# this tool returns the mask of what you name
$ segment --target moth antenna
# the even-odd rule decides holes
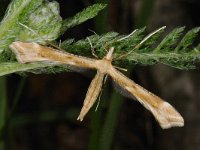
[[[87,39],[89,43],[91,48],[92,54],[95,58],[99,58],[98,57],[95,53],[94,49],[95,49],[89,37],[87,37]]]
[[[135,29],[135,30],[126,36],[119,39],[116,41],[118,42],[126,39],[133,35],[138,29]]]
[[[147,35],[135,48],[137,49],[138,48],[151,37],[160,31],[166,28],[166,26],[164,26],[162,27]]]
[[[98,36],[99,36],[94,30],[90,29],[88,29],[88,30]],[[100,40],[104,38],[102,36],[97,43],[96,45],[99,44],[99,41],[102,41]]]
[[[125,57],[130,54],[135,50],[137,49],[151,37],[160,31],[166,28],[166,26],[164,26],[160,28],[149,34],[138,44],[130,51],[116,58],[117,60],[122,58]],[[125,37],[127,38],[130,36]],[[135,31],[134,29],[135,33],[137,30]]]
[[[94,47],[89,37],[87,37],[87,41],[88,40],[92,51],[92,55],[96,58],[100,58],[95,54],[94,48],[95,50],[95,46]],[[98,34],[94,31],[90,29],[88,30],[90,31],[96,35],[98,36]],[[100,43],[98,42],[102,40],[101,39],[104,37],[101,37],[99,40],[95,45],[96,45]],[[103,46],[104,50],[107,52],[108,52],[106,48]]]
[[[88,30],[96,35],[98,35],[94,30],[90,29],[88,29]]]

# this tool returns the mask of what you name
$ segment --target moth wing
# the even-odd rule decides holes
[[[97,73],[91,83],[89,87],[84,101],[83,106],[79,115],[77,119],[78,120],[82,121],[84,117],[88,112],[93,105],[96,101],[101,91],[101,89],[102,87],[105,74],[101,73],[102,72],[97,71]]]
[[[42,46],[38,45],[40,44],[34,43],[30,43],[26,42],[28,43],[20,42],[14,42],[9,46],[14,53],[15,53],[17,60],[21,63],[26,63],[38,61],[49,61],[49,59],[47,58],[41,57],[39,54],[40,51]]]
[[[120,72],[114,68],[112,68],[111,70],[110,68],[109,74],[118,85],[122,88],[128,92],[128,96],[132,95],[132,97],[134,97],[147,109],[152,113],[163,129],[169,128],[175,126],[183,126],[184,124],[184,120],[180,114],[176,111],[176,109],[167,102],[166,102],[157,96],[150,92],[145,89],[137,84],[136,83],[125,76]]]
[[[92,69],[96,68],[96,64],[94,63],[94,59],[88,58],[81,56],[74,55],[66,52],[57,50],[50,47],[40,45],[36,43],[24,42],[14,42],[9,46],[11,49],[16,55],[17,60],[21,63],[26,63],[41,62],[50,64],[55,65],[60,64],[71,66],[71,68],[79,71],[80,69],[80,72],[82,68],[91,69],[92,67]]]

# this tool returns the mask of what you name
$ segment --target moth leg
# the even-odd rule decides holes
[[[97,73],[91,83],[88,89],[85,100],[84,101],[83,106],[79,115],[77,119],[78,120],[82,121],[84,117],[88,112],[93,105],[96,101],[101,91],[101,89],[102,87],[105,74],[98,71],[97,72]]]
[[[102,92],[104,90],[102,90],[101,90],[98,98],[98,102],[96,106],[95,111],[96,112],[100,103]],[[104,88],[104,87],[108,77],[108,75],[106,74],[103,80],[103,82],[102,89],[105,89]]]

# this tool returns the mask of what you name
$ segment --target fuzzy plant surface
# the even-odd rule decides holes
[[[195,65],[200,61],[200,44],[196,46],[192,45],[200,29],[199,27],[193,28],[185,34],[184,27],[176,28],[163,38],[160,40],[164,31],[165,27],[162,27],[145,36],[146,33],[145,28],[137,29],[128,35],[121,35],[115,32],[109,32],[101,35],[95,34],[80,40],[76,41],[73,39],[67,39],[60,44],[61,48],[71,53],[88,57],[93,57],[91,50],[93,49],[98,57],[101,58],[106,55],[106,50],[111,47],[115,47],[113,64],[121,66],[130,65],[152,65],[157,63],[161,63],[180,69],[195,69]],[[9,48],[9,46],[13,41],[36,42],[45,45],[52,43],[56,43],[56,39],[67,30],[88,20],[96,16],[100,11],[107,6],[104,4],[95,4],[87,8],[70,18],[63,20],[60,15],[59,8],[59,4],[55,1],[51,2],[44,0],[13,0],[9,5],[5,14],[5,15],[0,23],[0,76],[12,73],[21,72],[46,73],[53,73],[67,71],[70,69],[66,66],[61,65],[59,66],[53,66],[53,64],[41,63],[20,64],[16,60],[14,55]]]

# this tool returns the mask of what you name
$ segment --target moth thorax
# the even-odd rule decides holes
[[[100,72],[103,73],[107,73],[108,71],[112,66],[111,61],[104,59],[100,60],[97,60],[96,62],[98,66]]]

